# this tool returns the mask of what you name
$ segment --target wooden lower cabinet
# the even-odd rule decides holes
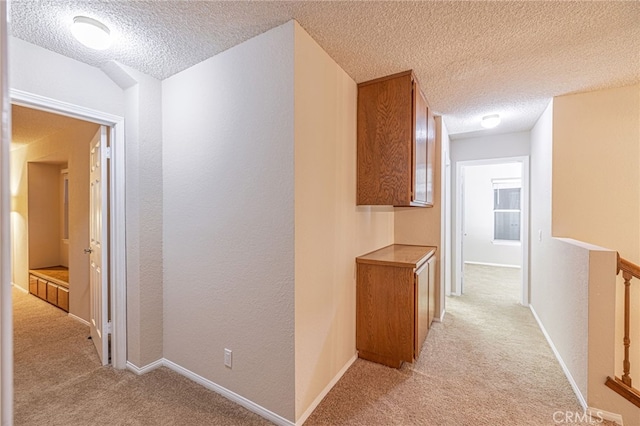
[[[29,292],[34,295],[62,309],[67,312],[69,311],[69,290],[63,283],[50,281],[41,277],[30,275],[29,278]]]
[[[38,285],[37,296],[44,300],[47,300],[47,281],[41,278],[38,278]]]
[[[420,351],[428,332],[435,308],[435,256],[435,247],[424,246],[392,245],[357,258],[356,311],[356,344],[359,357],[399,369],[403,361],[412,362],[418,358]]]
[[[57,302],[57,306],[67,312],[69,311],[69,290],[65,288],[61,287],[58,287],[58,292],[57,296],[58,298]]]
[[[38,278],[36,277],[37,276],[31,275],[29,277],[29,292],[32,294],[37,295],[38,293]]]
[[[58,287],[57,285],[50,282],[47,282],[47,301],[51,303],[52,304],[57,305],[58,297]]]

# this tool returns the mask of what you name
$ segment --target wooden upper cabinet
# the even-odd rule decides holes
[[[358,84],[357,167],[357,205],[433,206],[433,160],[435,153],[435,121],[412,70]]]

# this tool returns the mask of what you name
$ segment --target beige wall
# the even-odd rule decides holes
[[[640,168],[638,162],[640,155],[640,85],[562,96],[554,99],[553,126],[553,137],[552,232],[554,236],[569,237],[617,251],[624,258],[640,264]],[[622,336],[623,284],[620,276],[617,287],[617,312],[615,334]],[[640,311],[640,288],[632,285],[632,321],[637,322]],[[631,346],[631,365],[640,366],[640,346]],[[622,353],[622,343],[616,345],[617,374],[621,373]]]
[[[82,250],[88,246],[89,232],[88,218],[89,204],[89,143],[99,127],[92,123],[79,122],[72,128],[66,129],[42,140],[18,147],[11,152],[11,184],[12,207],[11,218],[13,271],[12,282],[28,291],[29,249],[29,241],[28,166],[28,162],[46,162],[67,163],[69,170],[70,202],[70,220],[69,257],[70,279],[70,313],[89,321],[89,294],[88,277],[89,271],[88,258]],[[55,180],[59,178],[59,168]]]
[[[434,175],[434,206],[429,208],[395,208],[394,227],[394,243],[399,244],[438,246],[436,254],[436,277],[440,277],[442,230],[441,222],[442,218],[442,192],[441,188],[442,176],[442,151],[443,129],[441,117],[436,117],[436,153]],[[440,279],[435,317],[440,318],[444,310],[442,280]],[[448,135],[444,137],[448,140]]]
[[[61,265],[61,259],[60,246],[61,242],[60,215],[60,196],[59,189],[60,169],[66,165],[32,162],[28,164],[28,221],[29,269]]]
[[[554,98],[553,127],[553,205],[552,228],[553,235],[573,238],[615,250],[629,260],[640,263],[640,221],[637,216],[640,211],[640,168],[638,162],[640,155],[640,85],[564,96]]]
[[[640,425],[640,410],[634,405],[604,385],[607,376],[611,376],[619,359],[614,348],[621,341],[610,331],[614,328],[616,307],[616,295],[610,289],[616,285],[615,271],[617,262],[615,251],[591,248],[589,252],[589,271],[588,284],[590,300],[588,318],[588,367],[587,400],[588,406],[622,415],[625,424]]]
[[[393,243],[394,216],[393,208],[356,206],[356,115],[357,85],[296,22],[295,27],[295,221],[295,379],[296,421],[309,414],[307,410],[319,403],[317,399],[355,355],[355,257]]]
[[[68,172],[62,173],[62,170],[59,177],[59,180],[60,220],[59,219],[60,233],[59,256],[59,264],[62,266],[69,267],[69,250],[68,231],[65,239],[64,231],[65,223],[65,202],[64,198],[65,188],[64,189],[65,181],[65,177],[68,176]],[[68,222],[69,214],[68,209],[66,214],[67,228],[68,229],[70,224]],[[67,170],[67,165],[63,168]]]

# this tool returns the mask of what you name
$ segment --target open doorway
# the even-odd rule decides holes
[[[100,217],[97,223],[104,224],[103,233],[104,241],[109,243],[102,252],[101,277],[110,284],[103,286],[102,303],[103,313],[101,317],[103,342],[111,348],[111,363],[114,368],[121,369],[126,368],[126,280],[125,215],[124,190],[125,186],[124,159],[124,121],[122,117],[17,90],[11,88],[10,95],[12,104],[40,111],[44,111],[68,118],[84,121],[100,128],[89,147],[100,148],[99,154],[92,157],[100,159],[102,165],[100,181],[111,190],[102,192],[106,197],[100,207]],[[11,195],[11,211],[18,202],[14,183],[9,188]],[[103,357],[103,362],[108,361],[108,357]],[[93,310],[97,307],[92,302]],[[89,169],[86,177],[89,179]],[[16,215],[12,213],[8,217]]]
[[[12,105],[11,173],[10,182],[12,197],[11,228],[12,240],[12,282],[17,288],[30,293],[67,312],[77,320],[89,325],[89,260],[84,251],[89,245],[89,158],[90,142],[100,125],[18,105]]]
[[[456,170],[457,185],[456,222],[456,263],[455,268],[456,282],[454,294],[460,295],[465,293],[465,282],[473,273],[474,282],[484,280],[488,283],[503,283],[506,287],[495,290],[505,294],[509,293],[515,302],[528,306],[528,156],[503,159],[458,162]]]

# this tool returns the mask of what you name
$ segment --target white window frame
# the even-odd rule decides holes
[[[513,245],[517,246],[521,245],[522,239],[522,219],[521,221],[522,213],[521,211],[522,207],[522,180],[519,178],[496,178],[492,180],[492,196],[495,192],[495,190],[506,189],[520,189],[520,209],[493,209],[493,218],[494,238],[492,241],[493,244],[502,245]],[[518,213],[520,220],[519,240],[495,239],[495,213],[505,212]]]

